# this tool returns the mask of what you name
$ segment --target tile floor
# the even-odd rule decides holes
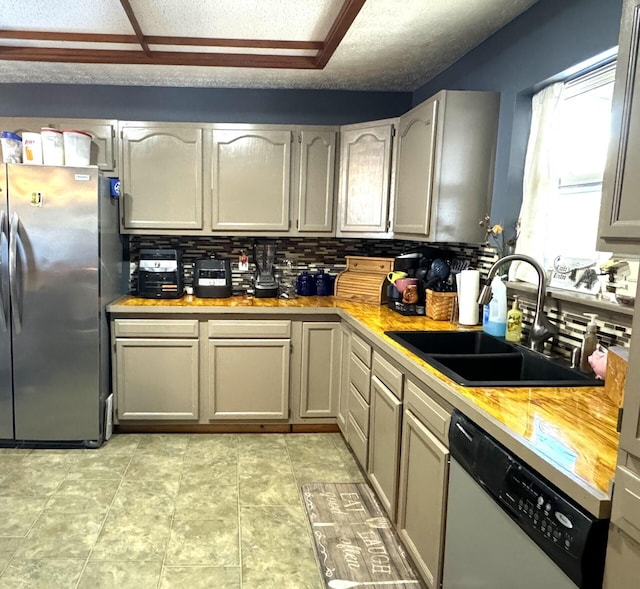
[[[99,450],[52,450],[0,449],[0,589],[166,589],[170,588],[209,589],[322,589],[322,584],[313,551],[308,523],[300,500],[299,487],[304,482],[361,482],[361,473],[339,434],[147,434],[143,435],[116,435]]]

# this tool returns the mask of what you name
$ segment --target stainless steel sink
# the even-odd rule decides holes
[[[387,335],[458,383],[467,386],[500,387],[556,387],[601,386],[603,382],[569,367],[565,362],[551,359],[539,353],[482,332],[393,331],[385,333]]]

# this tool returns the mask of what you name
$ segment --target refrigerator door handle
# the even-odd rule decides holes
[[[0,332],[7,332],[8,328],[8,320],[5,309],[6,309],[6,303],[3,299],[3,292],[5,292],[5,288],[1,283],[4,274],[0,272]],[[4,209],[0,211],[0,247],[1,249],[3,235],[8,241],[7,224],[7,214]]]
[[[21,325],[20,312],[18,300],[18,285],[19,287],[17,272],[17,248],[19,223],[20,223],[18,214],[15,211],[11,217],[9,243],[9,276],[11,300],[11,315],[13,322],[14,332],[17,336],[21,331]]]

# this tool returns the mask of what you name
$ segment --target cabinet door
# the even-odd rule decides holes
[[[640,71],[638,67],[638,56],[640,45],[640,2],[636,0],[625,0],[623,7],[613,101],[611,135],[604,178],[599,230],[599,236],[605,243],[599,245],[602,250],[618,249],[608,243],[620,242],[621,251],[627,251],[624,246],[635,239],[636,247],[640,241],[640,201],[637,197],[640,187]]]
[[[289,419],[289,371],[290,339],[210,339],[209,344],[209,419],[218,420]]]
[[[640,571],[640,543],[635,542],[633,539],[612,525],[609,530],[603,588],[606,589],[619,589],[634,588],[638,586],[638,571]]]
[[[349,369],[351,349],[351,332],[342,326],[341,331],[341,362],[340,385],[340,394],[338,406],[337,423],[342,433],[346,438],[347,432],[347,421],[349,409],[350,384],[349,375]]]
[[[143,127],[125,126],[121,133],[122,165],[122,183],[123,229],[140,229],[199,230],[203,228],[202,159],[202,129],[190,127]]]
[[[290,185],[291,131],[259,130],[260,129],[243,131],[231,130],[214,130],[212,149],[212,229],[217,230],[265,231],[287,231],[289,227],[289,199]]]
[[[394,232],[430,236],[430,219],[432,208],[434,165],[436,142],[436,128],[438,100],[433,98],[400,118],[398,129],[395,186]]]
[[[390,176],[393,124],[386,124],[365,129],[347,130],[341,133],[340,179],[339,196],[339,231],[347,233],[385,233],[388,229],[388,213],[390,186]]]
[[[67,129],[72,129],[82,131],[91,135],[92,139],[90,158],[90,164],[98,166],[101,171],[113,173],[107,175],[114,175],[117,171],[114,145],[116,126],[116,121],[84,120],[69,119],[56,121],[56,127],[62,130]]]
[[[139,420],[198,419],[199,370],[199,343],[197,339],[167,339],[117,338],[116,342],[115,371],[117,414],[119,420]]]
[[[116,175],[117,171],[114,145],[116,120],[88,119],[59,119],[9,118],[2,120],[2,129],[16,133],[22,133],[26,131],[35,132],[40,132],[42,127],[50,127],[60,130],[71,129],[85,132],[91,135],[92,141],[90,155],[90,164],[98,166],[102,171],[112,173],[108,175]]]
[[[398,531],[421,574],[431,589],[439,588],[442,571],[443,550],[449,458],[449,452],[419,420],[409,411],[405,410],[403,427],[398,510]]]
[[[373,376],[371,380],[371,393],[368,472],[370,481],[385,509],[391,518],[395,520],[400,450],[400,435],[402,408],[402,403],[395,396],[377,377]]]
[[[333,322],[304,322],[302,328],[302,355],[300,417],[336,417],[340,383],[340,361],[341,339],[340,324]]]
[[[297,229],[301,232],[325,232],[330,233],[333,229],[334,178],[336,137],[335,131],[322,131],[302,130],[301,135],[298,196],[298,214]]]
[[[620,449],[624,450],[634,456],[640,459],[640,384],[640,339],[640,312],[635,312],[632,324],[632,333],[630,345],[630,354],[627,369],[626,384],[624,394],[624,402],[620,436]],[[636,301],[640,295],[640,283],[636,293]]]

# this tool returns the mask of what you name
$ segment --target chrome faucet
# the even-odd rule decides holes
[[[489,303],[492,293],[491,282],[496,274],[499,267],[505,263],[518,260],[529,263],[536,271],[538,275],[538,286],[535,316],[529,339],[529,345],[530,349],[541,352],[543,348],[545,340],[558,334],[558,327],[550,322],[544,312],[544,301],[546,294],[546,279],[544,270],[536,260],[529,256],[520,254],[511,254],[497,260],[489,270],[488,275],[478,299],[478,303],[484,305]]]

